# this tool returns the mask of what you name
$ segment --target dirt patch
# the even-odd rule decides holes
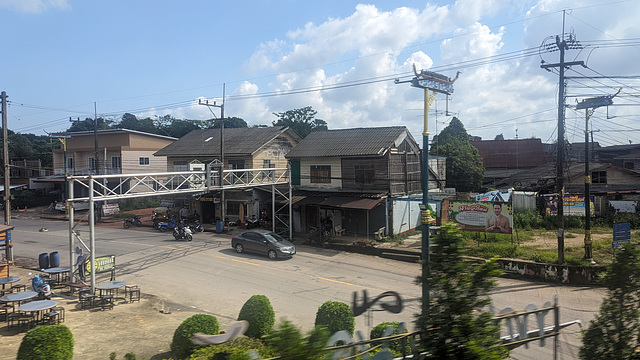
[[[547,234],[543,235],[535,235],[532,240],[521,241],[521,244],[529,246],[536,246],[541,248],[550,249],[554,249],[558,247],[557,237],[553,237],[552,235]],[[564,242],[565,247],[584,247],[584,234],[577,234],[565,233]],[[601,240],[608,238],[610,239],[613,236],[609,234],[591,234],[592,241]]]
[[[118,300],[112,310],[101,310],[97,309],[85,310],[80,309],[77,295],[64,294],[65,289],[54,289],[55,294],[52,299],[65,308],[65,319],[63,323],[71,330],[74,338],[74,359],[108,359],[110,353],[115,352],[118,359],[122,359],[126,353],[132,352],[140,359],[161,359],[170,357],[170,344],[175,330],[182,322],[196,312],[182,310],[180,305],[167,302],[151,295],[142,293],[141,301],[130,303]],[[5,321],[0,325],[0,359],[15,359],[21,342],[26,332],[7,328]],[[35,272],[36,262],[32,259],[16,259],[16,265],[11,267],[11,275],[22,277],[21,283],[27,284],[29,280],[29,272]]]

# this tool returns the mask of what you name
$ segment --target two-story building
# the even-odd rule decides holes
[[[385,234],[395,234],[414,229],[419,215],[419,199],[413,199],[413,206],[409,195],[422,194],[421,169],[421,150],[405,126],[388,127],[344,129],[312,132],[287,154],[291,167],[291,181],[294,189],[293,220],[294,232],[306,232],[312,227],[324,226],[335,233],[345,232],[369,237],[383,228]],[[438,188],[445,184],[435,171],[430,171],[429,188]]]
[[[302,138],[288,127],[255,127],[253,128],[234,128],[194,130],[173,143],[154,153],[155,157],[162,157],[166,159],[166,167],[163,171],[184,171],[204,169],[207,164],[217,165],[223,162],[224,168],[233,170],[252,169],[287,168],[287,160],[285,156]],[[224,219],[228,221],[235,221],[241,218],[249,218],[253,215],[259,216],[261,209],[271,209],[272,199],[270,187],[255,186],[246,189],[218,191],[201,194],[193,204],[204,221],[213,223],[217,219]],[[223,208],[219,203],[224,202],[224,217],[219,216]],[[242,176],[242,172],[238,172],[238,176]]]
[[[57,177],[49,179],[42,179],[42,181],[56,182],[56,186],[65,193],[63,175],[124,174],[136,174],[160,172],[167,171],[166,158],[154,156],[154,153],[177,140],[176,138],[126,129],[109,129],[105,130],[59,133],[54,135],[62,138],[66,145],[53,150],[53,159],[54,173]],[[79,187],[74,190],[74,195],[78,197],[87,195],[87,188]],[[131,191],[135,193],[136,189],[127,188],[131,184],[124,184],[122,191]],[[120,181],[106,185],[110,188],[120,185]],[[139,186],[141,192],[147,189],[143,186]]]

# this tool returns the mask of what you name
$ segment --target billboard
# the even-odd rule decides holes
[[[585,196],[578,194],[572,194],[563,196],[563,214],[566,216],[585,216]],[[547,215],[557,215],[558,205],[557,207],[558,196],[554,194],[549,195],[544,195],[545,203],[545,211]],[[594,216],[594,197],[590,196],[590,214]]]
[[[452,201],[449,205],[449,220],[458,224],[462,231],[486,232],[497,233],[511,234],[513,226],[513,213],[511,203],[501,202],[461,201]]]

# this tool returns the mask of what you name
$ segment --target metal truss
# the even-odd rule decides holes
[[[211,191],[245,188],[268,185],[285,185],[289,183],[289,173],[287,168],[261,168],[259,169],[245,169],[223,170],[222,183],[220,179],[220,170],[215,170],[154,173],[75,176],[71,175],[68,179],[72,186],[76,184],[83,188],[87,189],[87,195],[68,198],[69,203],[86,202],[91,198],[95,201],[102,201],[154,196],[201,193]]]

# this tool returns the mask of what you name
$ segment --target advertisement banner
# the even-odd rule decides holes
[[[462,231],[486,232],[511,234],[513,225],[513,215],[511,203],[497,202],[461,201],[451,201],[449,207],[449,220],[458,224]]]
[[[564,195],[563,202],[563,214],[566,216],[585,216],[585,196],[578,194],[573,194],[569,195]],[[554,194],[549,195],[544,195],[546,215],[557,215],[558,203],[558,196]],[[590,196],[590,212],[593,217],[594,214],[594,197]]]

